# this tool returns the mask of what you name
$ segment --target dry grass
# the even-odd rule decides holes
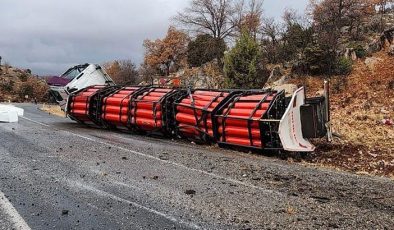
[[[353,72],[348,76],[336,76],[331,79],[331,114],[333,131],[341,135],[341,139],[335,139],[334,143],[317,142],[318,147],[318,151],[308,157],[307,162],[325,166],[343,169],[359,173],[363,173],[367,172],[376,175],[394,177],[394,127],[382,124],[381,119],[388,118],[394,119],[394,90],[389,88],[390,82],[394,80],[394,57],[388,56],[386,52],[382,51],[374,55],[375,58],[381,59],[372,70],[361,60],[355,63]],[[314,96],[315,92],[321,90],[323,83],[323,78],[315,77],[303,77],[301,78],[293,79],[292,83],[306,86],[310,96]]]
[[[38,108],[41,110],[47,112],[52,115],[55,115],[61,117],[66,117],[66,115],[64,111],[62,111],[60,106],[56,105],[51,105],[43,104],[42,107]]]

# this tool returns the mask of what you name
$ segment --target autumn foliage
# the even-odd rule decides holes
[[[187,66],[187,46],[189,41],[189,37],[183,32],[171,26],[168,30],[166,37],[162,39],[157,39],[153,41],[148,39],[144,41],[145,53],[144,64],[154,69],[157,73],[161,73],[168,76],[172,72],[176,71],[181,68]]]

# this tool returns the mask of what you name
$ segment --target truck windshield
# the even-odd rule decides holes
[[[69,80],[73,80],[76,77],[83,71],[86,69],[87,65],[79,65],[81,66],[76,66],[72,68],[71,68],[64,73],[64,74],[60,77],[65,78]]]

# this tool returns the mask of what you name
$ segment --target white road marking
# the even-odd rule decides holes
[[[220,179],[236,184],[255,189],[270,195],[272,194],[281,195],[281,193],[279,192],[267,189],[248,183],[238,180],[222,176],[202,170],[188,167],[188,166],[175,162],[167,160],[164,160],[154,156],[140,152],[139,152],[125,148],[115,145],[97,140],[91,138],[86,136],[71,132],[67,130],[58,129],[61,131],[81,138],[87,140],[94,142],[113,148],[128,152],[147,158],[155,160],[161,162],[165,164],[170,164],[178,167],[210,176],[216,178]],[[34,123],[45,126],[46,127],[50,127],[50,125],[46,124],[23,117],[23,119],[25,119]]]
[[[172,222],[187,226],[187,227],[195,229],[201,229],[201,227],[195,224],[181,220],[177,219],[176,218],[161,212],[142,205],[132,201],[124,199],[115,195],[96,188],[92,186],[80,183],[81,182],[75,181],[67,181],[67,185],[68,184],[72,187],[74,187],[92,192],[102,197],[105,197],[113,199],[117,201],[132,205],[138,208],[162,217]]]
[[[19,117],[21,118],[29,121],[35,123],[46,127],[50,127],[50,125],[36,121],[28,118],[24,116],[23,117]]]
[[[5,214],[9,216],[10,219],[9,220],[13,225],[14,228],[18,230],[31,230],[31,229],[27,224],[25,221],[13,206],[9,200],[5,197],[5,194],[0,191],[0,208]]]

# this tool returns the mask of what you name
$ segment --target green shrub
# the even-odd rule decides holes
[[[353,42],[347,47],[353,49],[355,51],[357,58],[363,58],[367,56],[367,52],[364,48],[362,44],[359,42]]]
[[[364,46],[358,45],[354,48],[354,49],[357,57],[359,58],[363,58],[367,56],[367,51],[362,47]]]
[[[19,77],[19,78],[22,82],[26,82],[28,78],[28,75],[24,73],[23,73],[17,77]]]
[[[350,74],[353,68],[353,64],[352,60],[342,57],[338,59],[336,66],[336,73],[340,75],[346,75]]]
[[[330,48],[326,46],[322,45],[315,43],[317,44],[309,44],[306,48],[304,52],[304,56],[302,60],[301,59],[301,63],[303,63],[303,69],[304,73],[307,73],[313,75],[328,74],[332,74],[333,72],[333,67],[335,64],[336,57],[334,52],[332,52]]]
[[[19,92],[19,96],[21,100],[25,100],[25,96],[28,95],[30,99],[32,97],[34,93],[34,89],[32,85],[28,84],[23,84],[20,89]]]
[[[1,83],[0,86],[0,88],[3,90],[1,91],[7,92],[9,93],[13,91],[14,83],[14,81],[10,80],[11,81]]]
[[[262,53],[259,44],[247,33],[243,32],[240,38],[236,42],[235,46],[227,53],[225,54],[224,63],[224,71],[226,79],[226,83],[228,88],[262,88],[267,81],[270,73],[267,69],[263,62],[262,57]]]

